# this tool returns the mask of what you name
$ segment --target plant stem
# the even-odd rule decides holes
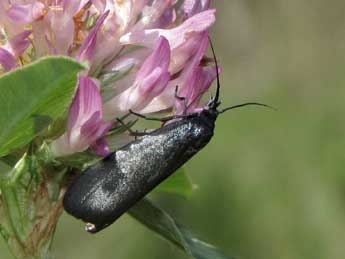
[[[37,259],[46,259],[50,258],[50,250],[56,226],[59,218],[62,212],[62,201],[64,193],[64,189],[60,183],[66,171],[65,167],[57,169],[47,164],[40,163],[36,156],[30,152],[23,156],[6,176],[0,179],[1,196],[1,200],[0,233],[8,244],[9,249],[15,258],[24,259],[34,258]]]

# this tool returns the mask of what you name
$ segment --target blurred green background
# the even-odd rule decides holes
[[[189,227],[203,239],[218,246],[228,254],[245,259],[308,259],[345,259],[345,159],[344,155],[345,141],[345,28],[345,1],[301,0],[232,0],[217,1],[213,5],[218,9],[217,21],[211,33],[223,71],[221,76],[223,106],[249,101],[259,101],[278,107],[277,112],[255,107],[232,111],[219,118],[214,138],[208,146],[188,163],[186,167],[193,180],[199,187],[189,200],[165,194],[159,197],[160,204],[179,220]],[[113,225],[97,235],[91,235],[84,232],[82,223],[64,214],[58,226],[53,248],[55,259],[89,259],[93,258],[148,259],[188,258],[169,243],[162,240],[128,216],[124,216]],[[1,258],[10,258],[1,240]]]

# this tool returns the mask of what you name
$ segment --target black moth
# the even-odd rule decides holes
[[[168,177],[186,162],[209,142],[214,133],[215,122],[219,114],[228,110],[248,105],[266,105],[258,103],[245,103],[220,110],[216,109],[220,104],[219,98],[220,82],[219,84],[218,66],[213,47],[211,44],[217,71],[217,88],[215,96],[201,112],[160,118],[144,118],[166,122],[174,119],[178,119],[138,139],[131,142],[81,173],[69,187],[64,197],[63,204],[65,210],[73,216],[86,222],[86,231],[93,233],[97,232],[110,225],[119,217],[160,183]]]

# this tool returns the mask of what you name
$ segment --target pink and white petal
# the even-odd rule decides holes
[[[80,130],[79,135],[75,135],[76,138],[71,138],[71,143],[77,145],[79,141],[79,145],[87,146],[97,139],[97,134],[98,128],[101,124],[102,123],[99,110],[97,111],[90,116],[86,121],[85,120],[81,126],[80,124]]]
[[[149,74],[154,68],[160,66],[163,70],[167,70],[170,62],[170,47],[169,43],[166,38],[162,37],[159,38],[159,39],[156,47],[150,56],[145,60],[137,74],[137,80],[139,80]]]
[[[151,102],[154,97],[162,92],[170,79],[170,75],[168,72],[168,66],[170,62],[170,47],[168,42],[164,37],[160,37],[156,47],[143,63],[137,74],[136,78],[132,86],[106,103],[105,102],[104,109],[107,118],[111,118],[116,115],[119,116],[127,113],[129,109],[142,110],[147,104]]]
[[[81,115],[80,108],[81,104],[82,100],[81,101],[80,87],[78,86],[77,90],[69,109],[68,119],[67,126],[67,131],[70,132],[77,126],[78,122],[80,119],[80,113]]]
[[[181,102],[180,100],[176,99],[175,105],[177,114],[181,114],[189,112],[188,108],[190,108],[193,104],[197,104],[202,95],[207,89],[205,91],[204,82],[205,78],[204,77],[203,71],[201,67],[199,67],[194,70],[192,77],[190,79],[190,86],[184,88],[185,92],[180,94],[186,98],[186,102]]]
[[[136,87],[133,85],[126,90],[120,94],[114,97],[108,101],[103,105],[104,116],[105,120],[111,120],[115,118],[116,117],[120,117],[125,114],[129,112],[128,111],[132,106],[138,96]]]
[[[137,111],[139,111],[145,108],[145,106],[151,102],[153,98],[162,93],[166,86],[170,78],[170,75],[167,71],[163,72],[162,69],[157,67],[151,74],[146,77],[141,81],[137,83],[119,95],[104,104],[104,110],[106,118],[111,119],[116,116],[116,117],[121,116],[129,112],[130,109]]]
[[[215,9],[211,9],[197,14],[188,19],[183,23],[179,26],[175,28],[167,30],[163,29],[153,29],[141,31],[130,32],[124,35],[120,39],[120,43],[125,44],[133,44],[145,46],[150,48],[154,47],[160,36],[164,36],[169,42],[171,49],[175,48],[186,42],[189,37],[195,33],[206,31],[215,21]]]
[[[29,39],[27,39],[32,32],[33,31],[28,30],[16,35],[10,39],[8,43],[11,49],[13,54],[17,57],[23,53],[31,43]]]
[[[207,67],[203,68],[203,80],[200,79],[201,82],[203,82],[203,88],[204,90],[208,90],[210,85],[211,85],[213,81],[217,78],[217,72],[219,73],[221,73],[221,69],[219,66],[218,71],[217,70],[215,66],[212,67]]]
[[[150,93],[149,100],[150,101],[145,103],[147,104],[152,101],[153,98],[161,94],[164,90],[168,83],[170,79],[170,73],[166,71],[162,72],[162,73],[158,82],[157,81],[155,86]]]
[[[185,0],[181,6],[180,10],[181,10],[185,17],[190,17],[200,12],[207,10],[210,6],[210,0]]]
[[[96,70],[108,63],[112,61],[117,55],[121,49],[123,47],[118,43],[119,35],[118,37],[119,32],[118,31],[110,30],[104,31],[106,30],[102,30],[102,33],[97,34],[97,40],[94,49],[95,49],[94,54],[92,61],[91,73]]]
[[[109,13],[109,11],[107,11],[97,20],[96,24],[92,30],[90,31],[88,35],[79,49],[77,56],[77,60],[82,61],[86,61],[90,62],[94,55],[97,37],[97,34],[103,24]]]
[[[125,78],[115,82],[112,87],[114,91],[112,95],[113,96],[122,94],[123,92],[127,90],[134,85],[135,81],[135,78],[136,76],[134,72],[126,76]]]
[[[112,1],[106,2],[104,8],[99,1],[95,1],[99,6],[98,8],[110,11],[109,12],[109,15],[106,20],[103,27],[102,32],[97,35],[97,40],[95,48],[95,52],[93,60],[93,64],[90,70],[92,72],[105,63],[111,62],[121,49],[122,47],[119,41],[120,36],[130,30],[138,18],[142,9],[147,2],[147,0],[130,0],[126,1]]]
[[[114,6],[113,4],[114,12],[115,13],[113,13],[116,18],[116,22],[122,31],[126,30],[126,29],[128,25],[131,21],[131,19],[135,19],[137,17],[132,17],[131,15],[133,8],[133,1],[114,1]]]
[[[152,50],[145,48],[139,48],[141,49],[134,50],[123,56],[115,60],[106,67],[106,70],[117,71],[122,71],[132,66],[136,67],[140,67],[145,60],[152,52]]]
[[[146,77],[141,77],[140,80],[137,81],[137,87],[139,92],[138,92],[140,96],[145,96],[152,91],[157,82],[162,74],[162,68],[158,67],[156,67],[148,74],[144,76]]]
[[[63,4],[62,2],[64,12],[68,13],[69,16],[73,16],[81,10],[89,1],[90,0],[63,0]]]
[[[99,92],[99,82],[94,79],[91,78],[86,76],[80,76],[79,79],[79,84],[78,89],[80,89],[81,102],[80,105],[80,113],[86,118],[92,116],[95,111],[99,111],[100,113],[100,118],[102,115],[102,100],[101,96]]]
[[[68,130],[71,131],[76,127],[80,127],[84,123],[92,116],[93,116],[95,112],[99,112],[99,117],[103,116],[102,115],[102,100],[100,95],[99,90],[98,82],[88,77],[84,76],[79,76],[78,83],[78,88],[72,103],[70,107],[68,122]]]
[[[112,128],[113,124],[112,122],[107,122],[101,121],[103,122],[99,125],[96,135],[98,136],[97,138],[105,136],[110,129]]]
[[[91,0],[91,1],[93,5],[96,9],[98,12],[103,13],[104,13],[106,6],[106,2],[108,1],[100,0]],[[74,0],[70,0],[72,1]]]
[[[71,153],[70,154],[84,151],[97,139],[91,139],[91,137],[95,133],[97,129],[97,125],[90,123],[90,125],[79,127],[73,128],[73,130],[67,134],[69,143],[69,148],[68,153]]]
[[[110,153],[109,147],[106,140],[104,136],[105,136],[112,126],[112,123],[110,122],[106,123],[103,123],[100,125],[96,134],[97,138],[91,145],[91,147],[97,155],[105,157],[106,156]]]
[[[105,157],[109,155],[110,154],[110,150],[107,142],[105,138],[103,137],[104,138],[100,138],[95,142],[91,145],[91,147],[95,153],[99,156]]]
[[[80,131],[81,138],[89,145],[91,143],[95,141],[99,138],[104,136],[109,130],[112,126],[112,122],[103,122],[101,117],[100,116],[100,112],[95,112],[89,119],[89,120],[84,123],[81,128]]]
[[[155,21],[157,22],[152,23],[152,28],[167,28],[173,25],[175,22],[177,18],[177,17],[175,9],[171,8],[171,9],[166,10],[158,20]]]
[[[98,139],[103,138],[112,126],[112,122],[103,122],[101,118],[99,116],[99,112],[97,112],[81,127],[80,131],[80,135],[79,144],[82,144],[81,148],[85,149],[89,146],[94,144]]]
[[[197,48],[193,52],[193,57],[186,64],[180,76],[179,83],[179,96],[186,97],[188,93],[189,89],[193,87],[190,82],[194,76],[194,74],[200,63],[202,58],[203,57],[208,46],[208,34],[207,32],[203,32],[200,36],[200,40],[199,40]]]
[[[142,48],[129,53],[122,57],[116,60],[107,66],[105,70],[110,72],[101,77],[101,81],[109,79],[112,75],[111,71],[115,72],[119,72],[120,74],[125,73],[130,69],[129,73],[125,77],[110,84],[108,87],[113,88],[112,96],[119,95],[125,91],[129,88],[134,85],[136,77],[138,70],[146,58],[152,51],[146,48]]]
[[[107,79],[112,76],[112,72],[126,73],[126,71],[130,70],[128,74],[124,78],[117,81],[113,83],[114,90],[117,95],[121,93],[133,85],[138,71],[142,64],[152,51],[146,48],[143,48],[136,50],[125,55],[117,59],[106,67],[104,71],[109,71],[109,74],[105,74],[105,75],[101,77],[101,81]]]
[[[92,144],[100,138],[104,136],[111,127],[111,122],[104,122],[102,118],[102,102],[100,92],[99,94],[98,82],[86,76],[80,76],[79,79],[77,91],[69,111],[68,126],[66,133],[52,143],[52,148],[57,156],[71,154],[77,152],[81,152],[87,149]]]
[[[173,107],[175,102],[175,92],[176,86],[180,85],[181,81],[180,78],[179,78],[169,81],[167,85],[163,91],[160,95],[152,99],[152,101],[144,108],[139,112],[141,113],[152,113],[161,111],[169,109]]]
[[[131,28],[138,20],[138,18],[142,12],[144,7],[146,6],[149,1],[150,0],[133,0],[129,1],[115,1],[115,12],[116,16],[118,16],[122,22],[122,31],[124,32]],[[126,2],[128,3],[127,7],[124,7]]]
[[[173,105],[174,104],[169,104],[169,101],[164,100],[161,95],[158,97],[154,98],[146,107],[139,111],[141,114],[146,114],[158,112],[170,109]]]
[[[5,71],[9,71],[17,67],[17,61],[13,54],[10,53],[10,52],[3,48],[0,48],[0,64],[3,68]]]
[[[7,15],[7,11],[10,9],[11,3],[10,1],[2,0],[0,0],[0,24],[3,26],[1,27],[6,29],[6,37],[4,38],[10,38],[14,35],[21,33],[24,29],[24,26],[18,26],[18,23],[14,23],[12,19]]]
[[[48,55],[52,53],[53,46],[48,42],[46,33],[47,27],[47,25],[44,18],[43,20],[39,20],[33,23],[32,26],[32,30],[33,38],[32,40],[35,52],[35,56],[38,58]]]
[[[156,112],[167,109],[171,108],[175,105],[178,113],[183,113],[186,107],[184,102],[178,101],[175,97],[175,90],[178,85],[178,96],[187,98],[187,103],[194,90],[194,86],[197,75],[196,74],[201,60],[206,50],[208,45],[208,41],[207,32],[202,33],[196,50],[194,50],[194,55],[191,60],[188,61],[179,77],[169,82],[162,94],[154,98],[152,102],[145,107],[141,112],[147,113]]]
[[[17,3],[12,4],[7,12],[7,15],[13,22],[23,24],[27,24],[32,22],[42,17],[44,13],[45,6],[42,2],[37,1],[31,4],[15,4]]]
[[[171,46],[171,48],[175,48],[186,42],[189,38],[193,36],[194,33],[199,33],[207,31],[210,27],[215,21],[215,9],[211,9],[197,14],[188,19],[179,26],[173,29],[169,30],[165,30],[162,34],[164,36],[168,39]]]
[[[176,48],[172,50],[171,61],[169,68],[169,71],[173,74],[174,74],[182,70],[186,65],[190,59],[194,57],[196,51],[199,47],[202,40],[203,36],[204,33],[200,34],[196,34],[187,41]]]
[[[163,69],[157,67],[153,70],[151,74],[146,77],[143,81],[141,81],[139,87],[138,85],[139,95],[145,99],[145,103],[147,104],[152,101],[153,98],[162,93],[162,92],[166,86],[170,78],[170,74],[166,71],[161,70]]]
[[[155,26],[157,26],[159,22],[158,22],[161,17],[166,13],[167,14],[171,14],[173,9],[173,4],[177,1],[173,0],[154,0],[151,6],[147,6],[143,9],[141,18],[135,25],[132,30],[133,31],[141,30],[146,29],[159,28]]]
[[[44,18],[45,21],[49,29],[49,33],[47,33],[47,37],[49,44],[56,54],[67,55],[70,47],[72,46],[74,38],[74,34],[75,26],[72,16],[62,10],[58,9],[54,9],[49,12]]]
[[[194,90],[188,103],[187,112],[193,112],[197,111],[199,102],[203,94],[209,89],[212,84],[212,82],[216,79],[217,73],[216,69],[215,67],[211,67],[203,68],[199,67],[199,70],[196,77]]]

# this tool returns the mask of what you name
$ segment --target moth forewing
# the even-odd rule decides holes
[[[87,231],[94,233],[108,226],[155,187],[174,172],[207,144],[213,135],[214,125],[214,120],[202,113],[192,118],[176,121],[160,128],[155,131],[132,142],[113,153],[105,159],[97,163],[78,176],[68,189],[65,195],[63,204],[66,211],[72,215],[88,223],[86,226]]]

